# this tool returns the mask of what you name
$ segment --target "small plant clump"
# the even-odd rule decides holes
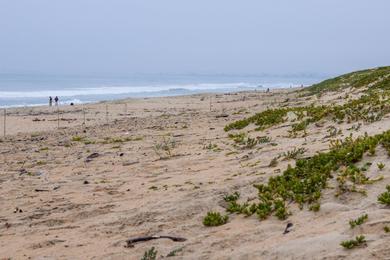
[[[349,240],[343,241],[339,244],[343,247],[347,249],[351,249],[362,245],[366,243],[365,236],[363,235],[359,235],[361,236],[356,236],[356,238],[352,240]]]
[[[154,149],[155,153],[161,158],[159,159],[165,159],[169,158],[173,156],[173,150],[176,146],[176,143],[174,139],[166,138],[164,137],[162,141],[156,144],[155,143]]]
[[[84,140],[84,137],[78,136],[73,136],[71,140],[74,142],[80,142]]]
[[[386,233],[390,233],[390,227],[388,226],[386,226],[383,228]]]
[[[390,185],[387,185],[386,187],[387,191],[383,193],[378,196],[378,202],[385,205],[390,206]]]
[[[225,216],[222,215],[218,212],[208,212],[206,216],[205,216],[203,220],[203,224],[206,226],[218,226],[226,224],[229,218],[226,214]]]
[[[215,144],[209,143],[209,144],[204,146],[203,149],[208,150],[215,152],[218,152],[222,150],[217,146],[219,145]]]
[[[270,137],[266,136],[259,136],[261,137],[257,137],[258,143],[262,144],[266,143],[270,143],[272,139]]]
[[[242,132],[241,133],[235,134],[230,134],[227,136],[231,139],[238,145],[242,148],[245,149],[251,149],[255,147],[259,142],[260,144],[260,139],[258,138],[252,138],[248,136],[247,135],[246,133]],[[261,141],[266,142],[266,139],[262,139]]]
[[[157,256],[157,249],[156,251],[154,247],[150,248],[149,250],[145,251],[145,252],[142,258],[140,259],[143,260],[156,260]]]
[[[290,109],[281,108],[279,109],[270,109],[254,115],[254,116],[241,120],[235,122],[228,125],[224,128],[225,131],[229,131],[235,129],[239,130],[244,128],[249,125],[249,124],[254,123],[258,126],[258,130],[262,130],[274,125],[284,122],[284,118],[289,110]]]
[[[379,170],[383,170],[385,166],[386,165],[381,162],[377,164],[377,166]]]
[[[314,212],[318,212],[320,209],[320,203],[316,203],[312,204],[309,208],[309,210],[313,211]]]
[[[234,194],[226,195],[224,197],[224,201],[228,202],[237,201],[239,199],[240,195],[240,193],[236,192],[232,193]]]
[[[286,160],[297,159],[298,156],[304,154],[306,151],[306,149],[301,147],[302,148],[295,148],[292,150],[288,151],[284,153],[283,154],[283,158],[284,156],[283,160]]]
[[[358,218],[354,220],[350,220],[349,223],[349,224],[352,229],[356,227],[357,226],[361,225],[368,220],[368,216],[369,215],[365,214],[363,215]]]
[[[363,172],[365,171],[365,168],[361,169],[352,164],[343,169],[341,173],[337,176],[338,188],[338,193],[335,195],[338,196],[343,193],[350,192],[359,192],[365,194],[365,191],[359,190],[357,190],[356,185],[368,184],[372,182]]]

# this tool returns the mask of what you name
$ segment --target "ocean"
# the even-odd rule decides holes
[[[168,96],[185,95],[199,93],[213,93],[230,92],[250,90],[264,90],[267,88],[274,88],[289,87],[305,85],[310,85],[323,79],[322,77],[309,75],[287,76],[245,75],[199,75],[195,74],[185,75],[164,75],[154,74],[152,75],[142,74],[118,77],[88,76],[40,75],[36,74],[0,74],[0,108],[47,105],[49,96],[53,97],[58,96],[60,100],[60,104],[74,104],[95,102],[126,98],[134,98]]]

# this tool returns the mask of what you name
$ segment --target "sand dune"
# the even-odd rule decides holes
[[[383,232],[383,227],[390,224],[389,209],[377,203],[377,197],[390,182],[388,171],[390,164],[385,150],[379,147],[375,157],[365,157],[364,161],[373,162],[366,175],[372,178],[383,176],[383,180],[365,186],[366,197],[357,192],[335,197],[336,179],[331,179],[321,198],[321,207],[319,211],[300,210],[294,202],[288,207],[292,214],[284,221],[272,216],[260,221],[255,215],[248,217],[238,214],[230,214],[228,224],[215,227],[205,227],[201,222],[208,211],[225,212],[224,195],[238,191],[242,202],[256,198],[257,192],[252,185],[262,183],[286,169],[288,164],[294,165],[294,160],[280,160],[277,166],[269,167],[270,160],[294,148],[304,147],[308,157],[329,149],[330,140],[354,135],[375,134],[388,130],[390,123],[389,116],[370,124],[362,124],[358,130],[350,130],[355,123],[343,123],[336,126],[340,131],[335,137],[327,137],[333,122],[326,121],[308,126],[308,136],[292,138],[288,132],[292,124],[291,119],[263,131],[252,131],[255,127],[250,125],[247,130],[251,136],[267,136],[272,139],[272,143],[257,144],[253,149],[238,148],[223,129],[227,124],[271,107],[296,106],[313,102],[317,104],[344,103],[341,92],[325,94],[319,99],[315,96],[302,96],[292,89],[275,91],[271,93],[255,92],[129,100],[86,105],[86,127],[82,106],[60,108],[60,126],[58,130],[58,116],[54,108],[19,108],[8,111],[7,126],[7,137],[0,140],[0,257],[18,259],[140,259],[148,249],[155,247],[159,259],[170,254],[175,259],[390,259],[390,234]],[[163,239],[140,243],[131,248],[125,248],[127,238],[147,235],[172,235],[186,238],[186,242],[175,242]],[[349,250],[340,246],[341,241],[350,239],[363,233],[367,241],[365,246]],[[351,230],[348,221],[368,213],[368,222]],[[282,234],[288,222],[293,223],[290,233]],[[381,173],[375,165],[380,162],[387,164]],[[107,118],[106,104],[110,110]]]

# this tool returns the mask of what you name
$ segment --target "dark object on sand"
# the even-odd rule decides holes
[[[134,247],[134,244],[139,242],[143,242],[158,239],[162,239],[164,238],[169,239],[175,242],[183,242],[187,240],[186,238],[177,237],[169,236],[146,236],[144,237],[140,237],[129,239],[126,241],[126,245],[125,247],[129,248]]]
[[[72,102],[71,101],[70,106],[74,106],[74,103]]]
[[[28,174],[28,171],[25,169],[23,168],[19,170],[19,175]]]
[[[217,117],[215,118],[225,118],[230,116],[227,114],[220,114],[215,116]]]
[[[82,183],[84,184],[88,184],[90,183],[86,180]]]
[[[50,190],[44,189],[35,189],[35,192],[47,192]]]
[[[88,162],[92,161],[93,158],[95,158],[99,157],[99,153],[93,153],[88,156],[87,157],[85,161]]]
[[[286,226],[285,230],[284,230],[283,234],[286,234],[290,232],[289,227],[290,229],[293,225],[293,224],[289,222]]]
[[[17,207],[16,207],[14,211],[14,213],[22,213],[23,211],[23,210]]]

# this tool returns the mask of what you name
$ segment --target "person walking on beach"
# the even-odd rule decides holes
[[[51,96],[49,96],[49,105],[51,108],[53,100]]]
[[[58,106],[58,103],[59,99],[57,95],[54,100],[55,102],[55,106]]]

